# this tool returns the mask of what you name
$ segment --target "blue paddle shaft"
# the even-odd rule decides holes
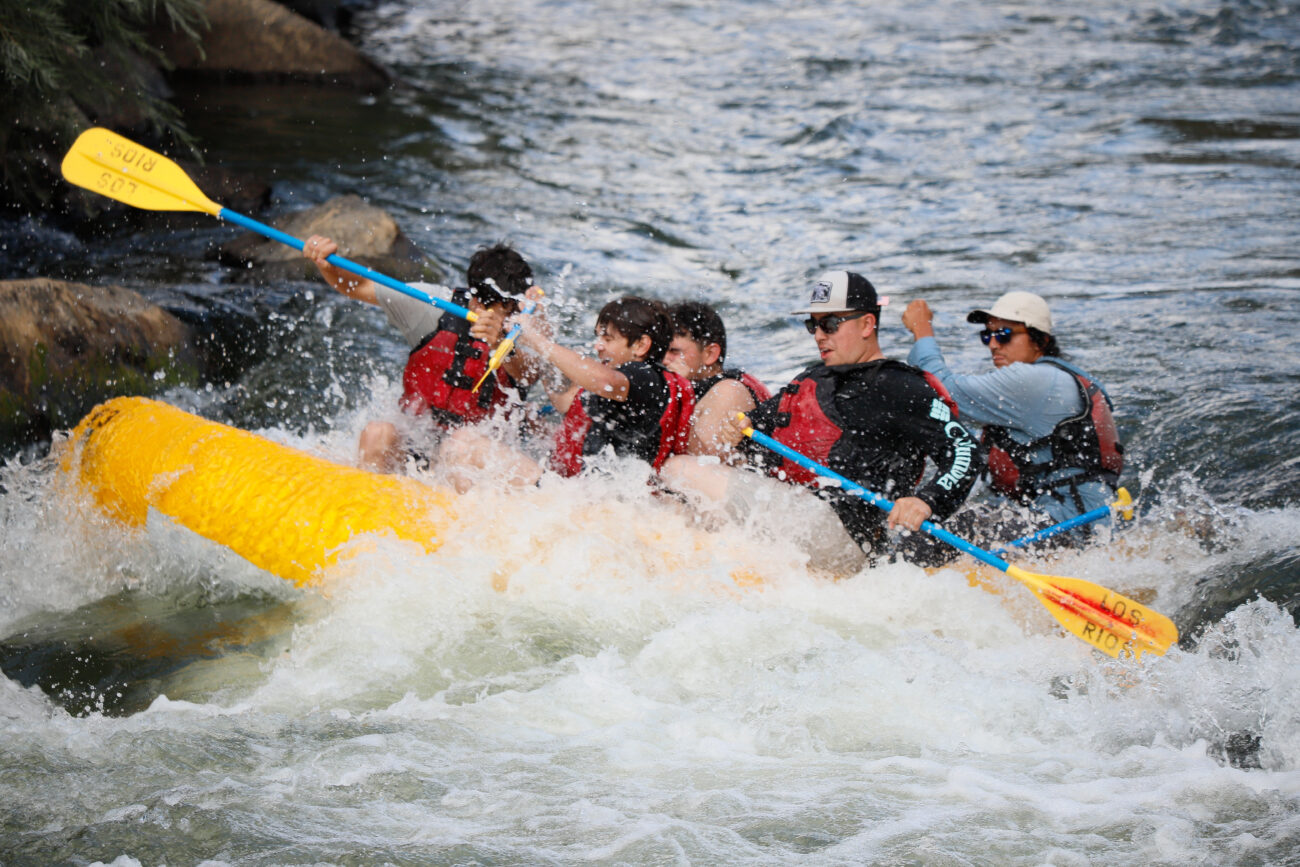
[[[1005,553],[1008,549],[1027,546],[1041,540],[1057,534],[1109,516],[1111,512],[1111,505],[1099,507],[1036,532],[1007,543],[999,548],[994,549],[994,553]]]
[[[466,308],[443,299],[432,296],[405,283],[374,271],[333,253],[326,259],[329,263],[357,275],[381,284],[416,299],[433,305],[464,319],[470,319],[470,311]],[[301,251],[304,247],[304,241],[224,207],[216,215],[221,219],[236,224]]]
[[[792,449],[764,433],[751,429],[748,435],[764,446],[822,477],[838,482],[842,490],[854,495],[887,512],[893,510],[893,502],[876,493],[869,490]],[[936,538],[1004,572],[1008,570],[1010,564],[999,557],[959,537],[927,520],[921,524],[921,529]]]

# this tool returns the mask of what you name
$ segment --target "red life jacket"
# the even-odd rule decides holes
[[[445,312],[438,320],[438,328],[430,334],[410,353],[403,375],[402,409],[415,414],[429,412],[438,424],[448,427],[481,421],[507,400],[503,389],[514,387],[513,381],[500,367],[475,394],[472,389],[487,368],[491,350],[486,343],[471,337],[469,321]],[[466,290],[456,290],[451,301],[466,307],[469,295]]]
[[[1011,438],[1009,428],[990,425],[984,428],[983,442],[987,449],[990,481],[996,491],[1029,503],[1044,493],[1067,486],[1077,498],[1077,486],[1086,481],[1101,480],[1115,490],[1123,465],[1123,446],[1119,439],[1109,399],[1102,388],[1078,369],[1056,358],[1042,358],[1038,363],[1049,363],[1072,374],[1084,406],[1079,413],[1058,423],[1048,436],[1022,444]],[[1050,483],[1046,477],[1066,468],[1077,468],[1083,472]],[[1035,462],[1034,457],[1045,446],[1050,448],[1049,460]]]
[[[591,419],[582,400],[585,390],[579,390],[564,417],[556,436],[555,447],[550,460],[551,468],[565,477],[577,475],[583,470],[585,455],[598,453],[607,445],[613,445],[616,454],[625,455],[634,444],[628,432],[610,431],[593,434]],[[690,433],[690,421],[694,406],[694,395],[689,380],[656,364],[655,366],[664,377],[668,393],[667,405],[658,422],[658,448],[650,462],[657,471],[670,455],[684,453]]]
[[[817,366],[799,376],[783,389],[778,407],[778,417],[782,422],[770,433],[775,439],[823,466],[830,466],[833,452],[843,466],[861,465],[862,460],[855,460],[852,452],[856,450],[852,442],[843,439],[843,420],[834,404],[834,379],[824,366]],[[816,473],[783,457],[781,463],[772,469],[773,474],[797,483],[811,485],[816,479]],[[907,367],[923,376],[950,411],[952,420],[959,416],[956,402],[938,379],[931,374]],[[903,366],[901,362],[887,361]]]

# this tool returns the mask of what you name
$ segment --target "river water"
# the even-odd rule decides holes
[[[585,345],[595,307],[617,292],[712,299],[728,319],[732,359],[778,386],[812,357],[810,340],[785,312],[817,271],[852,266],[892,297],[882,341],[898,357],[909,347],[897,315],[909,298],[928,298],[951,363],[974,372],[989,363],[963,314],[1013,288],[1047,296],[1067,355],[1104,380],[1117,403],[1140,515],[1121,536],[1032,566],[1141,596],[1177,621],[1185,640],[1163,657],[1116,663],[1063,633],[1020,585],[973,589],[962,574],[889,564],[838,582],[810,570],[777,516],[702,536],[632,482],[586,481],[512,494],[487,485],[466,497],[438,554],[381,542],[300,591],[160,518],[131,533],[82,510],[51,459],[30,455],[1,469],[0,658],[0,864],[164,864],[1226,864],[1300,864],[1300,574],[1300,425],[1295,407],[1300,353],[1300,8],[1289,2],[753,2],[646,4],[539,0],[382,4],[359,19],[359,43],[410,84],[380,97],[288,88],[207,88],[184,104],[211,162],[269,178],[280,211],[355,192],[386,208],[454,280],[477,245],[507,238],[533,260],[570,343]],[[129,285],[169,304],[236,308],[266,324],[248,368],[231,382],[167,393],[169,402],[344,462],[365,420],[391,412],[404,347],[380,317],[309,282],[256,286],[204,255],[235,232],[212,221],[177,227],[131,224],[89,241],[30,220],[4,226],[5,271]],[[740,591],[729,577],[739,563],[761,575],[762,587]]]

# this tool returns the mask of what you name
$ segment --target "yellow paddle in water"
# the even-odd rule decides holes
[[[199,211],[241,226],[299,250],[305,245],[301,240],[212,202],[177,164],[159,154],[106,129],[97,127],[86,130],[79,136],[63,159],[62,174],[68,182],[140,209],[162,211]],[[478,317],[466,308],[433,296],[335,254],[325,260],[338,267],[366,278],[473,322]]]
[[[1169,618],[1127,597],[1093,583],[1080,579],[1035,574],[1020,568],[926,520],[921,526],[922,530],[1020,581],[1034,591],[1036,597],[1065,629],[1110,656],[1131,655],[1138,658],[1144,651],[1162,655],[1178,638],[1178,630]],[[823,477],[838,482],[842,490],[859,497],[887,512],[894,508],[891,501],[832,471],[767,435],[753,429],[743,414],[738,414],[746,435],[777,453]]]
[[[522,328],[521,324],[515,324],[490,356],[487,369],[474,386],[472,392],[476,393],[491,374],[497,370],[512,350],[516,339]],[[521,311],[525,314],[531,314],[536,308],[536,300],[529,300]]]

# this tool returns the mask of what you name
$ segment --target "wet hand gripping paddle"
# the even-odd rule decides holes
[[[498,369],[512,350],[516,340],[522,328],[522,324],[515,324],[490,356],[487,369],[474,386],[472,392],[476,393],[486,380],[490,376]],[[536,300],[529,300],[522,309],[522,313],[531,314],[535,311],[537,304]]]
[[[926,520],[920,527],[927,533],[1024,583],[1066,630],[1112,657],[1127,655],[1138,657],[1145,651],[1161,655],[1178,639],[1178,630],[1170,619],[1127,597],[1093,583],[1080,579],[1035,574],[1015,566]],[[893,502],[824,467],[769,436],[753,429],[744,415],[739,414],[744,434],[777,453],[823,477],[837,482],[845,492],[859,497],[887,512],[893,508]]]
[[[177,164],[163,156],[104,128],[91,128],[81,134],[64,157],[61,167],[63,176],[68,182],[140,209],[162,211],[199,211],[238,225],[299,250],[303,250],[303,241],[211,201]],[[466,308],[432,296],[404,283],[334,254],[325,260],[344,270],[388,287],[472,322],[477,316]]]

